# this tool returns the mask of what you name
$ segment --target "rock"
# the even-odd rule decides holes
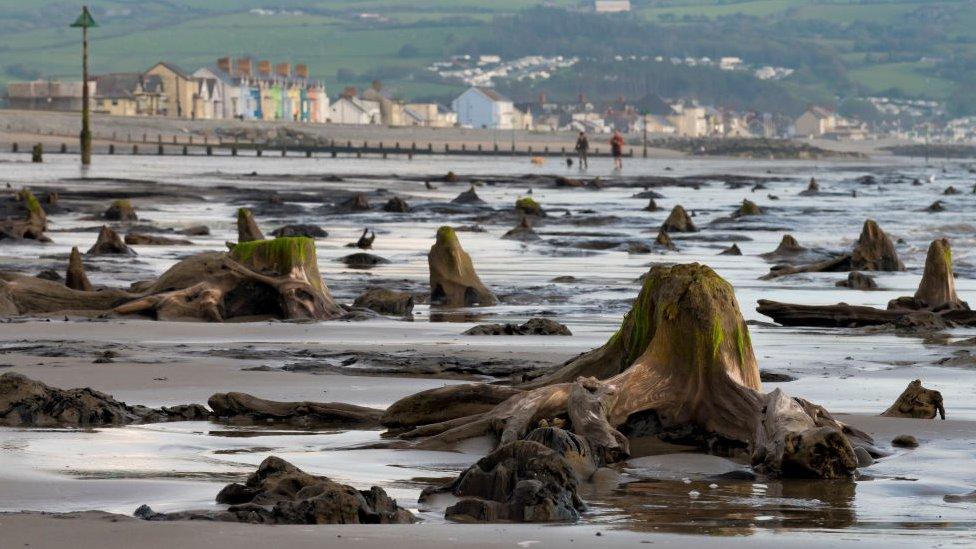
[[[210,413],[201,405],[189,405],[170,408],[151,409],[140,406],[130,406],[107,395],[89,388],[59,389],[28,378],[18,373],[8,372],[0,376],[0,425],[12,427],[84,427],[115,426],[133,423],[190,419],[207,419]]]
[[[103,214],[103,218],[107,220],[118,221],[134,221],[139,219],[134,209],[129,200],[123,199],[113,201],[107,210]]]
[[[380,488],[375,486],[367,490],[357,490],[350,486],[337,483],[326,477],[308,474],[277,456],[268,456],[259,466],[257,470],[249,476],[244,484],[233,483],[224,487],[217,495],[216,502],[230,506],[225,510],[210,510],[157,513],[144,504],[133,513],[138,518],[152,521],[201,520],[267,524],[409,524],[415,520],[410,512],[400,507]]]
[[[654,212],[659,210],[660,209],[657,205],[655,201],[652,197],[649,201],[648,205],[643,208],[644,211]]]
[[[475,204],[482,205],[487,203],[481,199],[476,192],[473,183],[468,190],[461,193],[451,201],[455,204]]]
[[[931,213],[937,213],[947,211],[943,204],[941,200],[937,200],[934,202],[924,210]]]
[[[866,449],[860,446],[854,448],[855,457],[857,458],[859,468],[863,467],[867,467],[874,464],[875,460]]]
[[[856,271],[850,271],[846,280],[838,281],[834,284],[838,287],[844,287],[857,290],[874,290],[878,288],[877,284],[873,277]]]
[[[342,211],[351,212],[356,212],[367,211],[371,209],[371,206],[366,195],[363,193],[356,193],[354,196],[341,203],[338,208]]]
[[[281,402],[262,399],[245,393],[232,392],[213,394],[207,403],[218,418],[223,418],[235,421],[260,422],[280,422],[303,427],[357,429],[370,429],[378,426],[382,410],[342,403],[296,402]]]
[[[905,448],[915,448],[919,446],[919,442],[915,437],[911,435],[899,435],[892,439],[891,444],[896,447]]]
[[[250,209],[244,208],[239,208],[237,214],[238,243],[241,243],[264,240],[265,239],[256,222]]]
[[[431,293],[430,304],[451,307],[490,306],[497,304],[497,298],[481,281],[474,269],[470,256],[464,251],[454,230],[446,225],[438,229],[435,243],[428,254]]]
[[[403,199],[399,197],[391,197],[383,207],[384,212],[397,213],[406,213],[410,211],[410,208],[407,202]]]
[[[876,178],[872,175],[866,175],[855,178],[855,182],[861,185],[874,185],[877,183]]]
[[[463,332],[464,335],[557,335],[568,336],[572,335],[571,331],[564,325],[551,319],[541,318],[534,318],[520,325],[510,323],[502,324],[484,324],[473,327]]]
[[[61,282],[65,280],[56,270],[52,269],[44,269],[38,273],[35,277],[43,280],[47,280],[57,282]]]
[[[525,241],[531,241],[540,240],[541,237],[534,231],[531,225],[526,217],[522,217],[518,225],[505,233],[502,237],[503,239]]]
[[[401,292],[378,288],[371,288],[354,300],[354,307],[370,309],[381,314],[395,316],[405,316],[412,312],[414,305],[414,301],[413,294],[409,292]]]
[[[86,253],[86,255],[136,255],[136,252],[130,249],[123,241],[116,232],[107,226],[103,226],[100,231],[96,242]]]
[[[743,255],[737,244],[733,243],[731,246],[725,249],[719,253],[719,255],[724,255],[739,256]]]
[[[733,218],[762,215],[762,210],[758,205],[745,198],[740,206],[732,215]]]
[[[454,483],[451,491],[460,501],[446,510],[446,518],[461,522],[576,522],[585,506],[578,495],[579,480],[571,464],[557,452],[537,442],[526,440],[519,440],[500,447],[462,473]]]
[[[328,232],[317,225],[311,224],[290,224],[278,228],[272,231],[271,235],[275,237],[293,237],[302,236],[312,238],[324,238],[328,237]]]
[[[81,255],[77,247],[73,247],[70,253],[68,266],[65,279],[65,285],[73,290],[86,291],[91,291],[93,288],[85,272]]]
[[[539,204],[533,198],[527,197],[516,199],[515,208],[516,213],[526,216],[530,216],[545,217],[546,214]]]
[[[206,236],[210,235],[210,230],[208,226],[202,225],[194,225],[177,232],[185,236]]]
[[[129,245],[193,245],[193,242],[185,239],[177,239],[155,235],[129,232],[125,237],[125,243]]]
[[[655,239],[655,246],[671,251],[678,251],[678,249],[669,235],[667,231],[662,228],[659,231]]]
[[[942,395],[939,391],[927,389],[922,386],[920,380],[914,380],[909,384],[892,405],[880,415],[887,417],[894,417],[924,419],[934,419],[938,415],[945,421],[945,412]]]
[[[382,264],[388,264],[390,261],[382,257],[363,252],[351,254],[338,259],[351,268],[367,269]]]
[[[697,230],[689,215],[681,205],[676,205],[672,210],[669,216],[663,224],[661,229],[669,233],[674,232],[696,232]]]

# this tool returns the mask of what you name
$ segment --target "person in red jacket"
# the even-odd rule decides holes
[[[622,163],[623,147],[625,142],[621,133],[615,129],[610,140],[610,145],[614,163],[614,170],[622,170]]]

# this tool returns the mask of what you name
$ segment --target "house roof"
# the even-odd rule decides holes
[[[657,94],[649,94],[638,100],[635,105],[638,111],[651,115],[660,116],[668,116],[676,114],[674,109],[669,105]]]
[[[140,84],[142,76],[140,73],[110,73],[95,77],[96,85],[95,94],[99,97],[118,99],[119,98],[129,98],[134,97],[134,93]]]
[[[506,97],[493,89],[479,86],[475,86],[470,88],[480,93],[485,96],[492,101],[497,102],[511,102],[511,100]]]
[[[158,66],[162,66],[178,75],[179,76],[186,79],[190,79],[193,77],[182,69],[174,64],[164,61],[160,61],[155,64],[147,70],[147,72]]]
[[[814,106],[809,108],[807,112],[809,112],[815,116],[822,119],[827,118],[834,116],[834,113],[827,109],[822,107]]]

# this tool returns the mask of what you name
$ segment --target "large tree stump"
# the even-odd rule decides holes
[[[493,433],[503,445],[520,439],[541,420],[555,418],[568,422],[568,429],[585,439],[597,455],[612,462],[627,456],[627,442],[618,429],[636,414],[655,413],[663,433],[722,442],[715,446],[753,451],[775,444],[790,449],[760,460],[770,473],[789,475],[800,471],[825,477],[850,475],[851,443],[865,444],[869,437],[844,427],[821,408],[795,398],[796,406],[810,417],[800,423],[794,407],[763,408],[768,398],[760,392],[759,372],[746,325],[740,313],[732,287],[707,266],[692,264],[653,268],[646,278],[640,295],[618,331],[605,346],[577,358],[543,380],[537,387],[515,394],[486,412],[427,424],[401,434],[405,438],[417,438],[419,447],[444,448],[470,437]],[[594,371],[600,374],[568,382],[559,381],[563,376]],[[824,439],[849,441],[823,447]],[[443,389],[441,399],[461,389]],[[431,411],[439,409],[429,397],[426,403]],[[767,425],[760,439],[760,425]],[[393,407],[407,408],[402,401]],[[781,459],[791,460],[784,468]]]
[[[893,300],[888,305],[888,309],[907,309],[940,311],[949,309],[968,310],[969,306],[957,296],[955,289],[955,283],[952,265],[952,254],[948,239],[941,238],[933,241],[929,246],[922,279],[913,297],[904,297]]]
[[[304,237],[284,237],[272,240],[255,241],[236,245],[231,252],[198,254],[178,262],[154,281],[130,291],[106,289],[95,292],[73,290],[58,283],[11,273],[0,273],[0,312],[11,314],[67,313],[80,311],[122,314],[141,314],[160,320],[222,321],[230,319],[247,320],[273,318],[288,320],[328,320],[341,315],[343,311],[334,301],[318,270],[314,241]]]
[[[430,277],[430,304],[449,307],[491,306],[497,303],[496,297],[481,281],[474,269],[470,256],[462,248],[456,233],[451,227],[443,226],[438,229],[435,243],[428,254]]]

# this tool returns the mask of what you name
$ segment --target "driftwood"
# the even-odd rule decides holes
[[[878,225],[874,220],[868,219],[864,224],[856,246],[852,252],[824,260],[802,265],[775,265],[771,268],[769,273],[760,278],[766,280],[794,274],[809,272],[885,271],[901,271],[905,270],[904,264],[899,259],[892,240]]]
[[[370,236],[370,232],[368,228],[364,228],[363,232],[355,244],[355,247],[362,249],[371,249],[374,242],[376,238],[375,231]]]
[[[574,359],[555,372],[517,388],[522,390],[484,412],[470,412],[478,403],[467,401],[467,409],[439,404],[456,402],[459,394],[473,390],[464,386],[438,389],[436,395],[428,391],[396,402],[382,419],[388,425],[392,409],[397,411],[398,426],[417,426],[400,434],[422,448],[445,448],[467,438],[493,433],[502,446],[520,439],[542,420],[555,418],[568,423],[569,430],[586,440],[595,455],[607,461],[621,460],[629,454],[628,440],[619,430],[632,418],[653,413],[659,423],[660,436],[708,441],[711,448],[727,448],[751,453],[759,466],[773,474],[832,477],[849,476],[856,466],[853,445],[870,445],[870,438],[833,420],[826,411],[799,399],[791,399],[808,418],[802,420],[793,406],[766,407],[771,398],[760,391],[759,372],[746,325],[740,313],[731,286],[705,265],[654,266],[644,282],[643,290],[617,333],[602,347]]]
[[[98,291],[77,291],[55,282],[12,273],[0,273],[0,314],[45,314],[89,311],[104,314],[139,314],[162,320],[222,321],[233,318],[240,319],[277,318],[289,320],[306,319],[327,320],[343,314],[319,275],[313,240],[308,238],[292,237],[237,244],[231,252],[197,254],[177,263],[154,281],[135,290],[106,289]]]
[[[881,325],[892,325],[908,327],[976,326],[976,312],[970,310],[967,304],[956,295],[951,262],[951,250],[947,239],[941,238],[932,242],[929,248],[923,278],[915,295],[902,297],[890,301],[886,310],[865,306],[854,306],[843,303],[832,305],[809,305],[791,304],[759,299],[757,311],[772,318],[780,324],[792,326],[841,327],[857,327]]]
[[[208,404],[218,418],[240,421],[266,422],[271,421],[282,422],[305,427],[323,427],[368,429],[378,427],[382,410],[342,403],[296,402],[282,402],[266,400],[245,393],[232,392],[214,394],[208,399]]]
[[[428,254],[430,276],[431,304],[448,307],[491,306],[497,304],[497,298],[481,281],[474,269],[470,256],[462,248],[456,233],[451,227],[443,226],[438,229],[435,243]]]

